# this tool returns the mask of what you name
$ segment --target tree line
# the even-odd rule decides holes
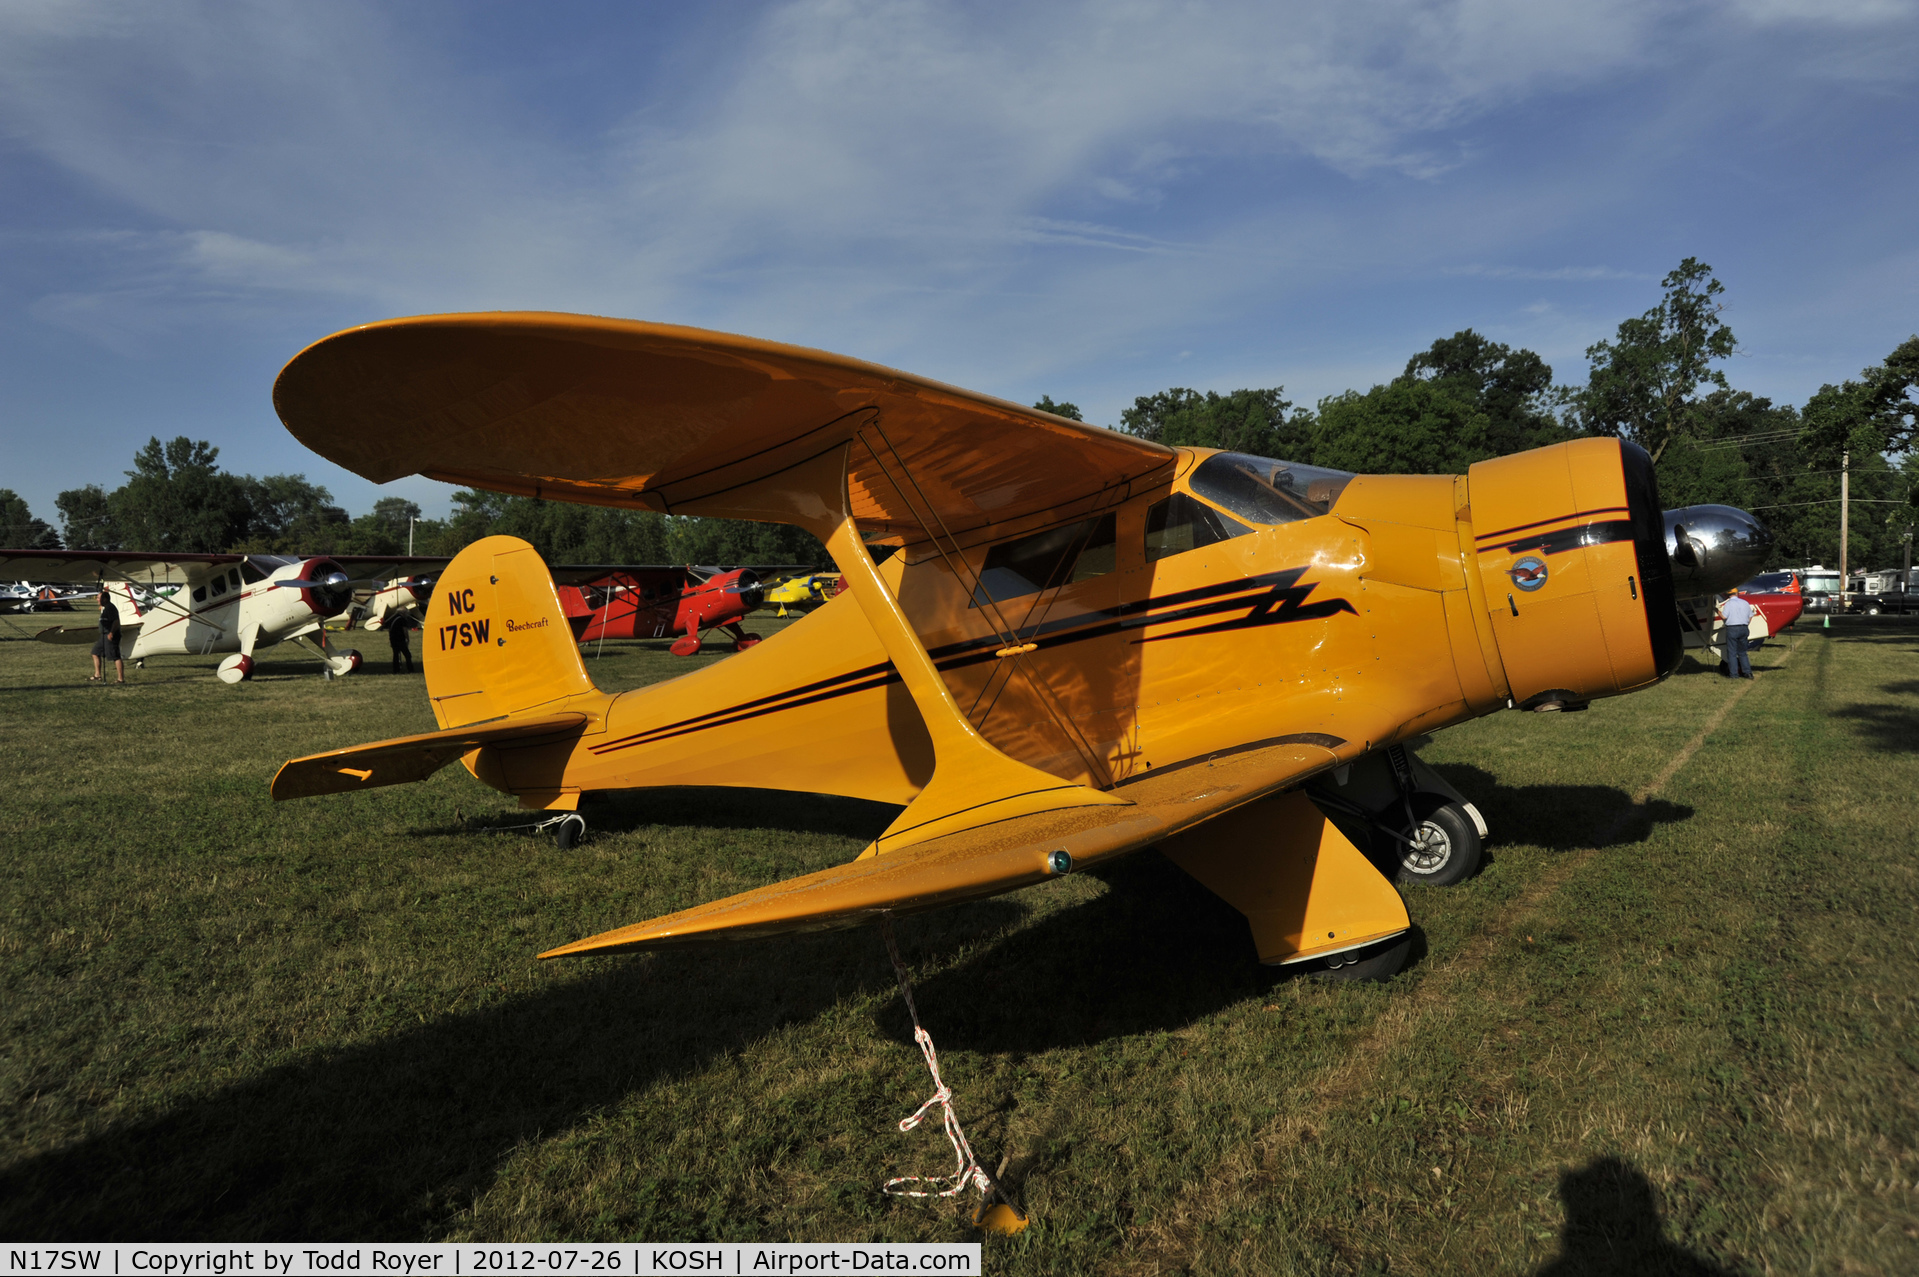
[[[1857,379],[1823,387],[1802,406],[1784,405],[1733,387],[1722,368],[1739,346],[1724,318],[1723,287],[1707,265],[1689,257],[1663,279],[1659,303],[1588,348],[1585,385],[1558,385],[1543,359],[1464,329],[1414,355],[1391,382],[1323,398],[1312,409],[1293,404],[1281,386],[1220,392],[1177,387],[1137,398],[1121,415],[1119,430],[1170,445],[1216,447],[1364,473],[1461,473],[1477,461],[1579,437],[1616,435],[1648,449],[1668,508],[1716,501],[1753,510],[1775,531],[1781,563],[1838,562],[1839,470],[1849,456],[1854,504],[1849,533],[1850,563],[1894,564],[1915,521],[1913,447],[1919,428],[1919,335],[1908,339]],[[808,532],[788,526],[551,502],[474,490],[457,491],[447,520],[423,519],[415,502],[381,498],[370,513],[352,519],[304,475],[237,476],[218,469],[218,448],[183,437],[142,447],[118,489],[89,485],[57,495],[61,534],[34,516],[13,492],[0,488],[1,545],[24,547],[130,549],[152,552],[405,553],[451,555],[487,534],[519,535],[553,563],[826,563],[825,549]],[[1035,408],[1082,420],[1076,405],[1042,396]]]
[[[15,493],[0,489],[5,546],[21,548],[122,549],[157,553],[400,554],[449,555],[488,535],[509,534],[528,540],[550,564],[775,563],[824,564],[826,551],[809,533],[789,526],[542,501],[475,490],[455,491],[449,519],[426,519],[417,503],[396,496],[377,500],[371,512],[351,519],[326,490],[298,473],[256,477],[225,472],[218,466],[218,448],[182,436],[165,443],[153,438],[137,453],[125,483],[110,491],[97,484],[58,493],[56,504],[65,536],[34,517]]]

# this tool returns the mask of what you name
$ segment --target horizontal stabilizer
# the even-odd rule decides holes
[[[709,939],[746,939],[784,932],[823,930],[857,925],[885,913],[910,913],[1029,886],[1057,874],[1055,852],[1067,853],[1057,865],[1075,870],[1139,849],[1338,764],[1344,739],[1319,735],[1277,739],[1245,751],[1151,774],[1122,789],[1130,805],[1068,808],[1025,815],[948,834],[905,849],[852,862],[578,941],[541,954],[542,958],[613,953]]]
[[[282,766],[272,782],[271,793],[278,800],[346,792],[424,780],[445,765],[482,746],[541,737],[558,737],[583,728],[588,716],[578,712],[565,712],[533,718],[505,719],[373,743],[292,760]]]

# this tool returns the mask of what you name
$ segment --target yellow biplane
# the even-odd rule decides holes
[[[297,355],[276,382],[275,406],[290,430],[316,452],[377,483],[410,474],[547,499],[797,524],[823,540],[850,587],[808,620],[718,665],[619,696],[598,691],[584,669],[545,566],[526,542],[496,535],[466,548],[441,575],[422,632],[426,680],[440,731],[288,761],[272,783],[283,800],[418,780],[454,760],[528,807],[569,814],[587,792],[655,786],[745,786],[853,796],[903,808],[853,862],[554,948],[548,958],[855,924],[1023,887],[1155,845],[1247,916],[1260,960],[1391,972],[1404,958],[1411,923],[1394,885],[1325,813],[1369,787],[1384,796],[1347,804],[1354,820],[1400,811],[1404,873],[1432,863],[1417,805],[1450,796],[1402,747],[1416,736],[1502,708],[1566,710],[1658,682],[1682,651],[1660,506],[1646,454],[1615,439],[1586,439],[1478,464],[1465,476],[1360,476],[1238,454],[1162,446],[830,353],[689,328],[556,314],[506,313],[401,319],[336,333]]]

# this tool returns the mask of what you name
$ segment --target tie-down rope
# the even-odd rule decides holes
[[[921,1050],[935,1086],[934,1094],[909,1116],[897,1123],[902,1133],[913,1130],[936,1104],[942,1108],[943,1126],[956,1154],[956,1171],[945,1177],[913,1175],[896,1177],[885,1182],[882,1191],[890,1195],[910,1197],[955,1197],[971,1185],[982,1194],[982,1211],[998,1191],[974,1155],[952,1106],[953,1091],[942,1079],[932,1038],[919,1022],[907,973],[899,954],[889,915],[881,914],[880,927],[906,1007],[914,1026],[914,1038]],[[896,1186],[912,1183],[936,1184],[951,1181],[952,1187],[941,1190],[900,1188]]]

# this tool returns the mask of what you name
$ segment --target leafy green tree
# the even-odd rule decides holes
[[[808,532],[791,525],[708,518],[679,518],[669,520],[669,562],[704,564],[796,564],[827,565],[831,562],[822,544]]]
[[[1122,411],[1122,429],[1139,437],[1168,445],[1217,448],[1263,456],[1304,461],[1301,451],[1307,445],[1310,414],[1290,412],[1294,405],[1284,398],[1283,387],[1237,390],[1225,395],[1177,387],[1155,394],[1136,398],[1133,406]]]
[[[1919,335],[1915,335],[1900,344],[1877,369],[1867,369],[1866,376],[1872,388],[1873,407],[1886,423],[1888,452],[1910,452],[1919,438]]]
[[[1553,371],[1533,352],[1493,342],[1469,329],[1441,339],[1410,360],[1401,376],[1364,393],[1350,391],[1322,400],[1310,431],[1311,463],[1366,473],[1462,473],[1475,462],[1564,440],[1572,435],[1547,409]]]
[[[1658,306],[1620,324],[1614,341],[1596,343],[1585,351],[1591,366],[1587,387],[1570,393],[1572,410],[1588,433],[1618,435],[1644,446],[1657,463],[1675,438],[1698,432],[1701,386],[1729,390],[1726,378],[1712,363],[1729,358],[1736,348],[1735,334],[1721,321],[1723,288],[1707,265],[1690,256],[1661,281],[1666,292]]]
[[[11,489],[0,489],[0,545],[10,549],[61,549],[61,539],[51,526],[32,515],[27,503]]]
[[[1056,402],[1048,395],[1044,395],[1032,406],[1036,409],[1075,421],[1085,421],[1082,413],[1078,406],[1069,402]]]
[[[247,538],[252,512],[244,479],[219,470],[217,447],[180,436],[163,445],[155,436],[136,454],[128,483],[108,496],[108,503],[120,538],[128,549],[152,552],[213,553],[225,551]]]
[[[803,530],[785,525],[721,519],[664,516],[657,512],[544,501],[477,490],[463,490],[454,494],[455,514],[445,525],[434,525],[431,543],[423,535],[415,541],[419,553],[453,554],[482,537],[501,534],[517,536],[531,543],[550,564],[793,563],[824,564],[830,561],[821,543]]]
[[[67,547],[77,549],[123,549],[124,543],[114,518],[108,493],[99,484],[89,484],[77,489],[62,491],[56,496],[56,506],[61,520]]]
[[[332,504],[331,494],[325,487],[311,483],[304,475],[270,475],[260,480],[247,475],[241,479],[250,511],[248,535],[235,549],[272,553],[337,553],[359,548],[351,543],[349,518],[344,510]]]
[[[408,551],[409,531],[416,533],[413,540],[416,553],[427,553],[420,548],[424,543],[422,529],[415,526],[421,513],[418,503],[399,497],[379,498],[371,512],[354,518],[343,536],[340,552],[372,555],[403,554]]]

